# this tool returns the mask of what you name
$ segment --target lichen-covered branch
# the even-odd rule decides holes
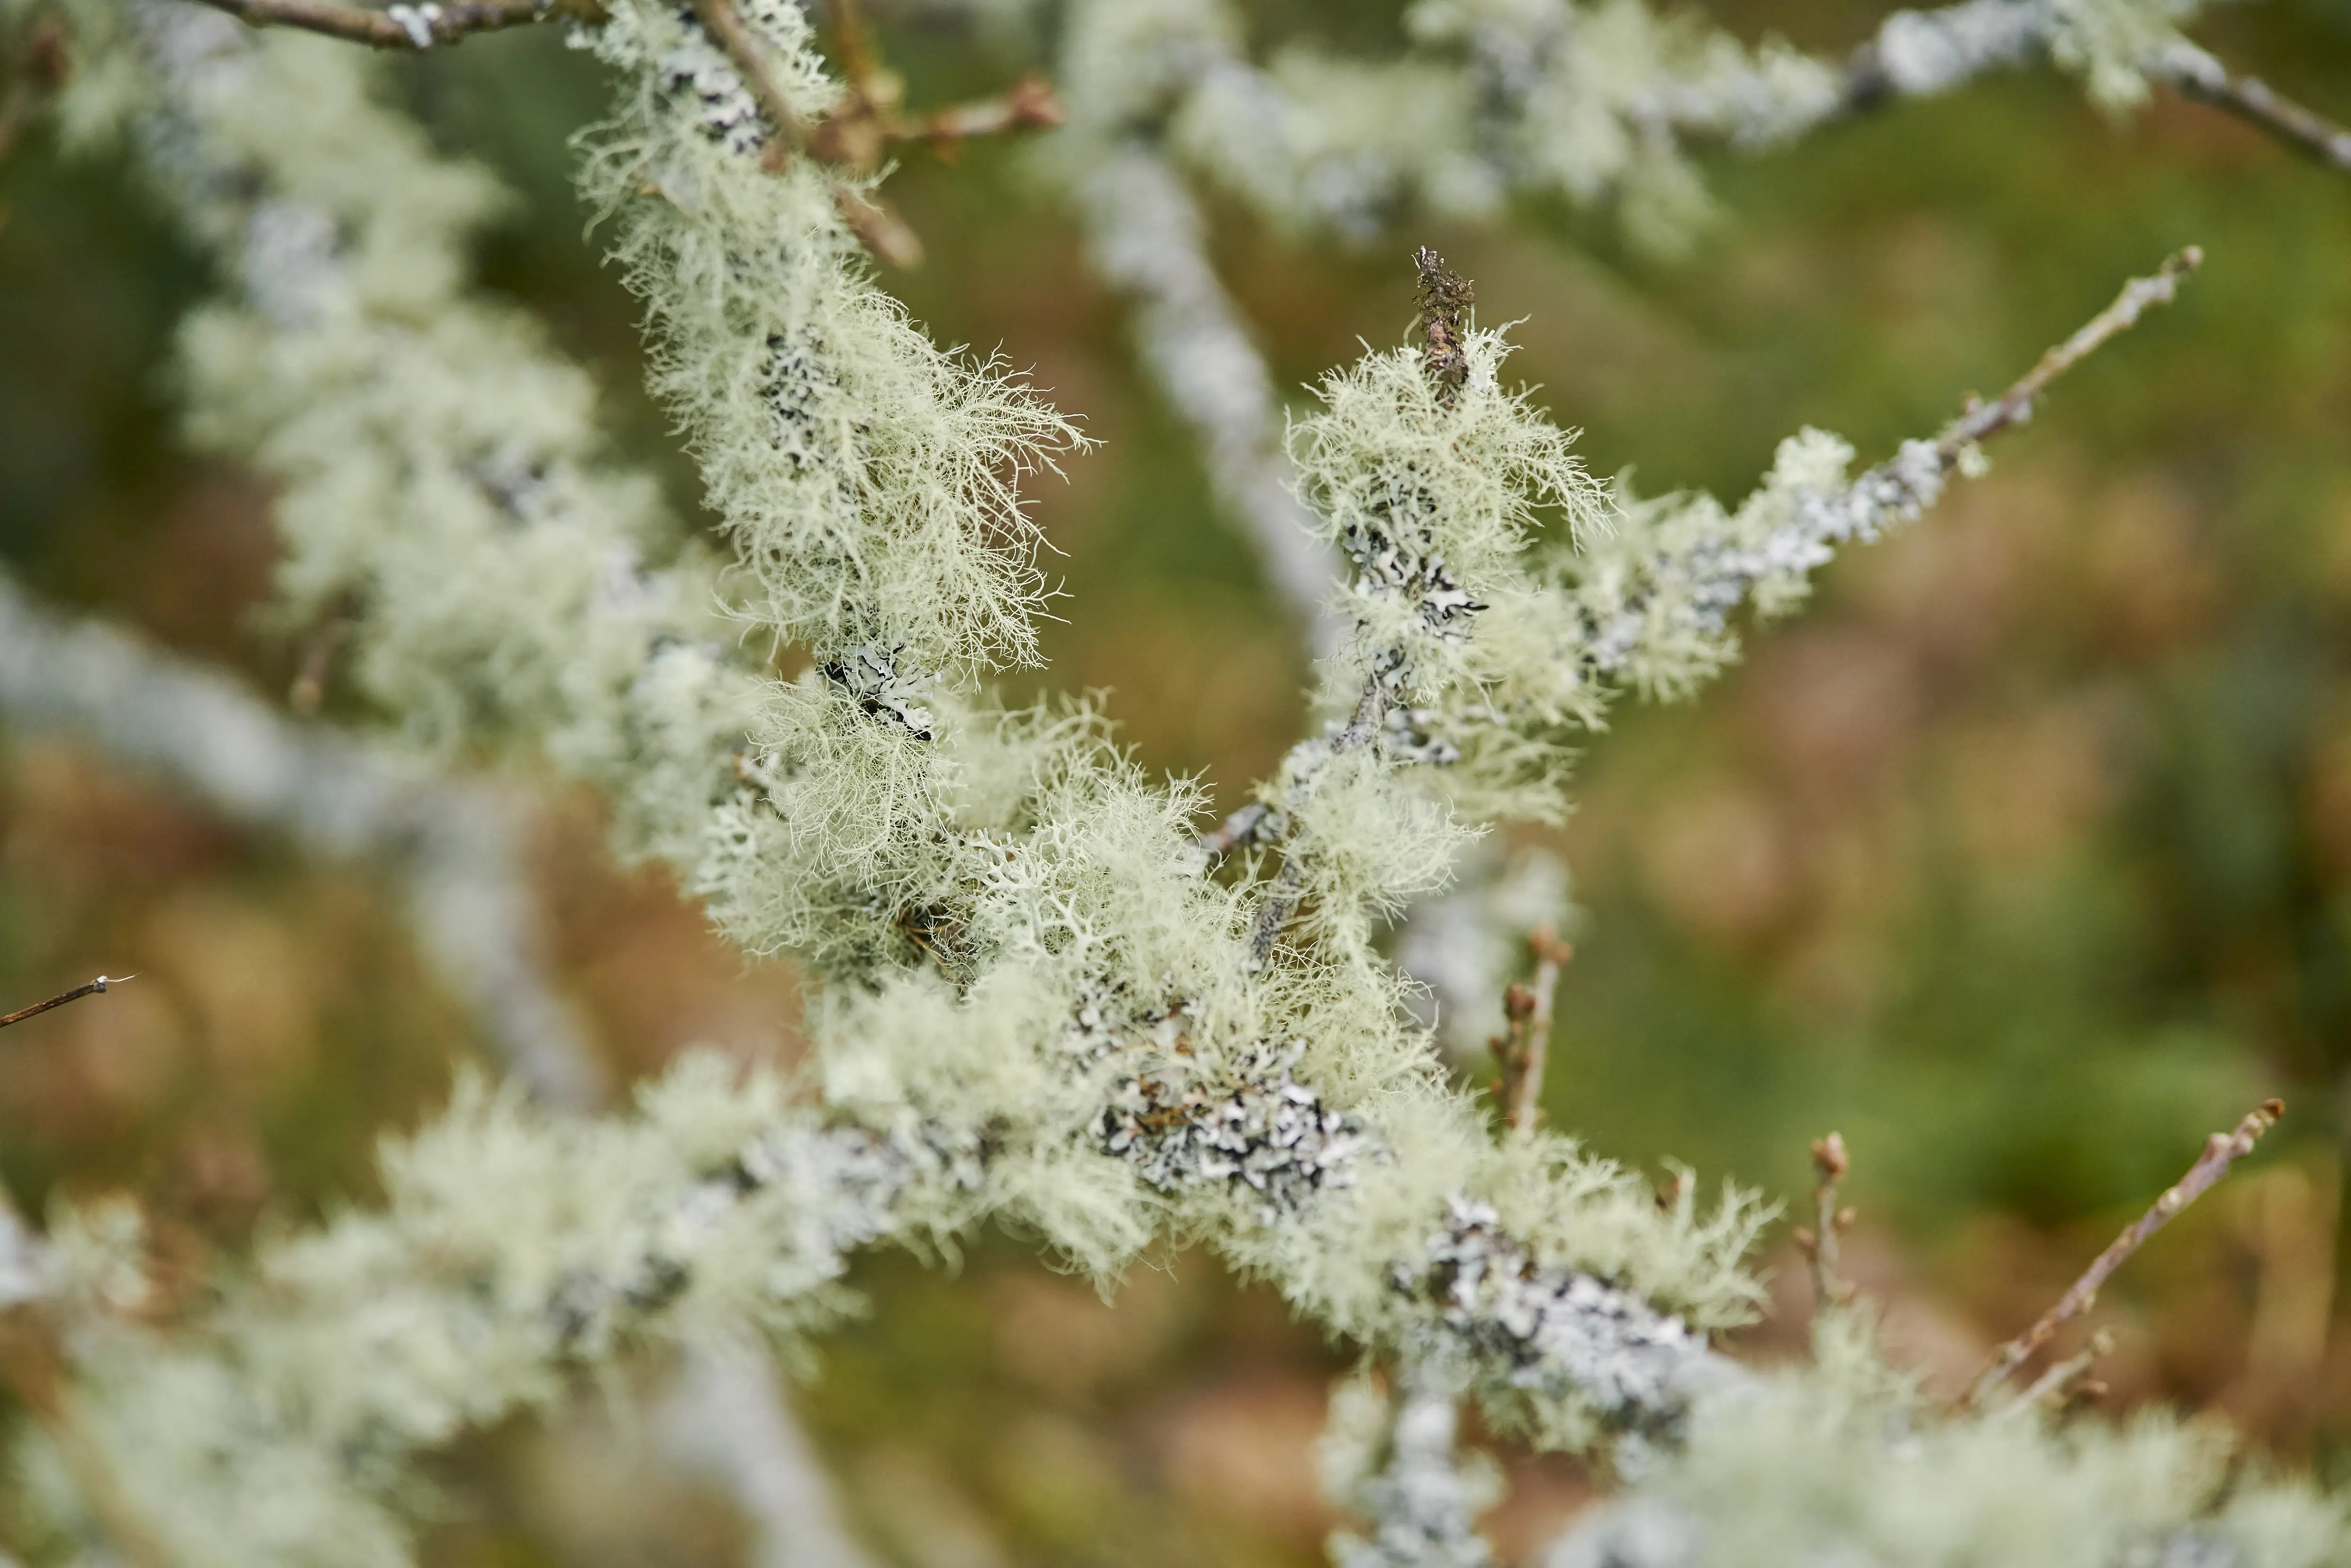
[[[1294,39],[1260,64],[1247,53],[1237,11],[1217,0],[1084,0],[1069,20],[1058,77],[1081,118],[1167,147],[1276,224],[1369,240],[1409,210],[1452,217],[1492,217],[1512,192],[1555,193],[1580,203],[1612,202],[1635,241],[1668,251],[1685,245],[1711,210],[1691,155],[1708,147],[1774,150],[1865,110],[1952,90],[1990,71],[2046,60],[2078,77],[2102,105],[2127,109],[2160,84],[2219,105],[2289,144],[2343,168],[2340,131],[2314,113],[2229,71],[2178,31],[2199,6],[2160,0],[1974,0],[1893,13],[1869,39],[1841,57],[1812,57],[1771,37],[1751,47],[1698,21],[1634,0],[1422,0],[1405,10],[1404,49],[1384,59],[1346,58]]]
[[[187,363],[198,428],[282,484],[289,605],[353,607],[356,682],[389,716],[444,742],[526,741],[614,792],[628,847],[671,857],[739,943],[809,965],[808,1068],[792,1084],[685,1063],[612,1121],[550,1118],[479,1091],[390,1155],[383,1204],[269,1247],[183,1335],[153,1339],[92,1306],[74,1392],[128,1486],[202,1564],[399,1561],[405,1466],[462,1427],[544,1402],[610,1356],[723,1323],[802,1333],[832,1316],[850,1249],[1012,1219],[1067,1261],[1108,1278],[1159,1237],[1198,1240],[1368,1352],[1436,1367],[1497,1427],[1560,1446],[1614,1437],[1627,1458],[1678,1452],[1769,1405],[1706,1337],[1752,1311],[1754,1204],[1734,1194],[1708,1214],[1541,1130],[1496,1142],[1480,1104],[1448,1083],[1375,936],[1380,920],[1447,880],[1457,855],[1551,762],[1524,719],[1572,720],[1619,610],[1722,645],[1732,608],[1791,593],[1823,549],[1917,515],[1959,457],[1926,440],[1852,484],[1832,437],[1808,437],[1750,512],[1682,507],[1673,528],[1609,532],[1611,508],[1559,431],[1500,380],[1507,341],[1465,319],[1466,290],[1425,262],[1422,337],[1329,377],[1290,444],[1309,514],[1350,562],[1346,636],[1322,668],[1323,733],[1294,747],[1219,875],[1206,874],[1193,788],[1146,779],[1081,704],[1007,709],[984,690],[989,670],[1034,657],[1038,541],[1020,485],[1076,442],[1069,424],[1005,367],[939,350],[877,286],[841,207],[869,182],[814,159],[770,160],[779,112],[820,126],[846,99],[783,0],[734,0],[765,89],[697,15],[664,0],[620,0],[579,36],[613,71],[616,111],[590,141],[582,183],[648,315],[653,389],[686,430],[729,553],[705,561],[594,442],[585,385],[518,319],[465,290],[457,241],[489,195],[478,176],[432,158],[332,50],[185,32],[183,11],[141,12],[132,54],[160,83],[145,141],[235,295],[191,329]],[[69,1532],[87,1513],[54,1471],[40,1512]],[[1625,595],[1602,578],[1627,561],[1650,573]],[[767,661],[788,649],[808,674],[776,680]],[[2192,1521],[2208,1492],[2161,1502]],[[199,1416],[151,1438],[165,1408]]]

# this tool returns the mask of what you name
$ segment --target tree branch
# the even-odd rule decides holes
[[[2233,74],[2212,55],[2192,46],[2179,45],[2166,52],[2148,71],[2188,98],[2220,108],[2338,172],[2351,173],[2351,131],[2277,93],[2260,78]]]
[[[382,10],[329,3],[326,0],[200,0],[254,26],[287,26],[381,49],[421,51],[475,34],[536,24],[561,16],[588,21],[602,20],[604,13],[595,0],[453,0],[449,3],[397,4]]]
[[[2167,1223],[2227,1174],[2235,1160],[2248,1155],[2283,1112],[2283,1103],[2272,1098],[2249,1113],[2231,1134],[2213,1134],[2201,1155],[2185,1176],[2100,1254],[2061,1299],[2026,1331],[2000,1348],[1961,1402],[1962,1406],[1979,1406],[2049,1340],[2059,1327],[2090,1309],[2105,1281]]]

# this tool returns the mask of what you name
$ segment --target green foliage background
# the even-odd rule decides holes
[[[2108,1234],[2260,1095],[2281,1094],[2290,1117],[2250,1168],[2137,1260],[2100,1312],[2121,1333],[2109,1404],[2158,1398],[2218,1408],[2339,1482],[2351,1476],[2351,1339],[2341,1298],[2343,1143],[2351,1130],[2351,187],[2210,110],[2165,98],[2130,122],[2106,120],[2053,73],[2031,70],[1838,128],[1782,156],[1708,161],[1722,222],[1683,259],[1628,253],[1604,215],[1528,205],[1493,232],[1407,226],[1361,255],[1295,246],[1223,210],[1217,260],[1290,390],[1405,325],[1405,250],[1432,242],[1476,280],[1488,319],[1523,317],[1521,369],[1602,474],[1633,466],[1643,487],[1741,491],[1799,424],[1835,428],[1873,458],[1999,386],[2168,249],[2200,243],[2210,260],[2179,303],[2065,380],[2035,420],[1918,529],[1826,572],[1821,601],[1694,707],[1625,712],[1583,766],[1582,811],[1562,836],[1586,915],[1562,996],[1548,1113],[1627,1161],[1678,1160],[1801,1200],[1808,1139],[1836,1125],[1855,1150],[1853,1266],[1922,1366],[1949,1380],[2038,1310]],[[0,737],[0,995],[28,999],[103,968],[141,982],[12,1035],[0,1057],[0,1167],[20,1197],[131,1185],[189,1264],[367,1190],[371,1139],[424,1113],[475,1046],[405,945],[386,889],[227,830],[69,747]],[[881,1554],[917,1567],[1312,1561],[1324,1528],[1307,1455],[1335,1354],[1198,1259],[1174,1259],[1108,1305],[1036,1268],[1018,1238],[983,1239],[956,1270],[875,1259],[872,1318],[836,1343],[800,1402]],[[974,146],[952,164],[915,154],[891,186],[934,260],[894,283],[941,339],[1006,348],[1105,444],[1040,497],[1068,591],[1040,683],[1099,689],[1148,763],[1206,775],[1227,800],[1270,766],[1301,719],[1302,654],[1169,413],[1135,376],[1117,306],[1086,275],[1071,225],[1020,148]],[[285,689],[301,634],[268,622],[266,495],[176,445],[168,369],[171,324],[208,282],[112,162],[67,161],[37,132],[0,172],[0,558],[36,586]],[[481,263],[605,379],[614,428],[691,503],[694,483],[639,389],[632,306],[581,239],[565,137],[600,110],[594,68],[549,37],[506,35],[396,68],[396,82],[440,137],[496,164],[519,195]],[[657,880],[603,862],[591,802],[552,803],[538,852],[563,972],[622,1075],[698,1039],[788,1055],[795,987],[781,969],[745,971]],[[708,1499],[650,1469],[643,1435],[590,1399],[550,1433],[491,1433],[450,1458],[437,1563],[716,1563],[739,1543]],[[2215,16],[2199,37],[2337,118],[2351,118],[2351,4],[2282,0]],[[915,16],[883,34],[919,104],[999,87],[1017,65]],[[1717,6],[1733,30],[1834,48],[1866,34],[1878,13],[1842,1]],[[1572,1467],[1520,1463],[1497,1536],[1523,1547],[1583,1493]],[[1268,39],[1301,28],[1377,47],[1394,7],[1289,0],[1256,10]],[[1756,1332],[1757,1354],[1791,1346],[1805,1303],[1784,1251],[1782,1321]]]

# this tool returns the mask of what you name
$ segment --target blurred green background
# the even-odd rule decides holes
[[[1604,1152],[1653,1169],[1667,1156],[1800,1200],[1810,1138],[1837,1126],[1854,1150],[1852,1271],[1884,1302],[1894,1343],[1946,1385],[2039,1311],[2111,1233],[2262,1094],[2290,1106],[2262,1153],[2134,1262],[2096,1313],[2120,1333],[2107,1406],[2159,1399],[2225,1412],[2280,1455],[2351,1481],[2351,1304],[2342,1300],[2343,1150],[2351,1131],[2351,187],[2213,111],[2164,97],[2127,121],[2100,116],[2070,81],[2033,69],[1840,127],[1781,155],[1706,161],[1723,218],[1690,256],[1668,264],[1628,251],[1607,217],[1529,203],[1492,230],[1413,225],[1359,254],[1290,243],[1221,206],[1217,257],[1289,393],[1406,324],[1405,249],[1432,242],[1475,280],[1487,319],[1524,317],[1519,368],[1601,471],[1737,497],[1802,423],[1841,431],[1871,460],[2001,385],[2171,248],[2200,243],[2209,261],[2179,301],[2078,371],[1924,525],[1829,569],[1807,613],[1752,638],[1747,663],[1691,707],[1624,710],[1581,766],[1581,811],[1560,835],[1585,915],[1561,996],[1548,1114]],[[0,1059],[0,1167],[21,1202],[128,1186],[191,1263],[368,1192],[371,1140],[427,1113],[478,1042],[411,951],[385,886],[224,826],[72,747],[0,736],[0,998],[29,1000],[102,969],[141,983],[10,1035]],[[1310,1451],[1340,1354],[1196,1255],[1141,1273],[1113,1302],[1039,1268],[1019,1238],[983,1238],[950,1270],[885,1256],[861,1267],[873,1313],[830,1343],[798,1400],[874,1552],[910,1568],[1315,1562],[1327,1529]],[[1040,498],[1067,587],[1041,684],[1101,690],[1142,758],[1238,799],[1301,722],[1302,653],[1170,413],[1135,374],[1121,320],[1025,149],[975,145],[951,164],[916,154],[890,187],[933,260],[891,281],[942,340],[1005,348],[1103,443]],[[286,690],[297,654],[263,624],[272,550],[265,488],[178,444],[168,364],[173,321],[209,282],[114,160],[68,160],[37,131],[0,172],[0,559],[33,586]],[[528,302],[606,382],[614,434],[692,506],[693,482],[640,390],[632,305],[581,237],[565,137],[600,110],[595,68],[549,37],[511,34],[393,67],[392,79],[444,143],[495,164],[518,195],[480,256],[486,283]],[[562,973],[618,1074],[645,1072],[691,1040],[789,1058],[797,988],[780,967],[746,969],[657,874],[611,866],[593,802],[550,790],[535,852]],[[491,1432],[448,1458],[434,1563],[717,1563],[740,1549],[719,1504],[650,1463],[643,1430],[591,1398],[553,1428]],[[2351,0],[2227,6],[2198,37],[2337,118],[2351,118]],[[920,105],[1000,88],[1021,65],[920,14],[889,16],[883,39]],[[1734,32],[1836,50],[1876,26],[1869,6],[1786,2],[1710,8]],[[1585,1492],[1573,1464],[1517,1459],[1496,1538],[1520,1552]],[[1395,5],[1291,0],[1258,8],[1266,37],[1393,37]],[[1807,1306],[1793,1252],[1774,1239],[1780,1318],[1751,1335],[1759,1355],[1794,1350]]]

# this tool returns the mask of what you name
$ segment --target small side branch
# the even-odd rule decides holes
[[[2202,1154],[2184,1176],[2100,1254],[2062,1298],[2025,1332],[2001,1347],[1961,1404],[1979,1406],[2012,1374],[2046,1343],[2061,1326],[2089,1310],[2106,1280],[2153,1235],[2227,1174],[2234,1161],[2249,1154],[2283,1112],[2283,1103],[2272,1098],[2249,1113],[2231,1134],[2213,1134]]]
[[[1936,451],[1947,467],[1957,462],[1969,448],[1991,435],[2031,419],[2035,400],[2050,382],[2111,340],[2134,326],[2149,307],[2173,301],[2179,281],[2203,263],[2201,247],[2189,246],[2167,258],[2153,277],[2130,279],[2112,304],[2059,344],[2047,350],[2037,364],[1994,402],[1972,404],[1938,439]]]
[[[0,1028],[5,1028],[26,1020],[83,998],[106,992],[110,987],[136,977],[132,976],[110,977],[101,974],[91,981],[52,997],[47,999],[0,1017]]]
[[[1562,968],[1573,957],[1573,946],[1559,939],[1552,926],[1544,925],[1530,936],[1529,945],[1536,964],[1531,983],[1510,985],[1503,997],[1507,1032],[1491,1042],[1502,1073],[1497,1089],[1507,1126],[1515,1133],[1531,1133],[1541,1121],[1541,1103],[1553,1012],[1553,1000]]]
[[[535,24],[559,17],[589,21],[601,20],[605,13],[593,0],[452,0],[448,3],[398,4],[382,10],[327,3],[323,0],[201,0],[254,26],[288,26],[381,49],[420,51],[480,33]]]
[[[2259,78],[2234,74],[2214,57],[2191,46],[2179,46],[2167,52],[2149,71],[2187,97],[2219,108],[2338,172],[2351,173],[2351,129],[2333,122],[2314,110],[2282,96]]]

